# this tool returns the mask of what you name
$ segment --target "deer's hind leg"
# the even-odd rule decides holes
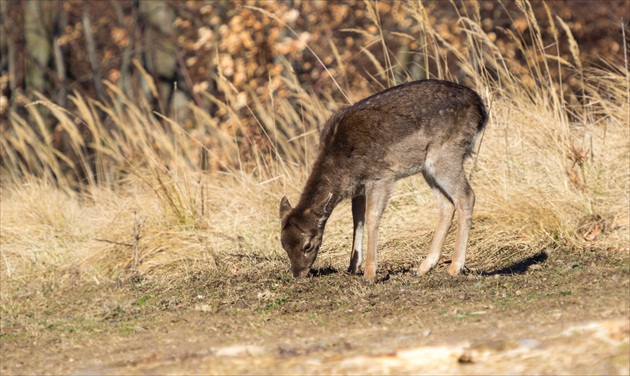
[[[438,225],[435,231],[428,255],[418,268],[418,275],[425,275],[436,266],[439,260],[443,246],[455,212],[455,207],[448,197],[444,195],[438,187],[433,184],[429,183],[438,203],[439,211]]]
[[[468,244],[469,232],[472,226],[472,215],[475,199],[474,193],[465,176],[463,168],[462,169],[458,189],[454,199],[456,208],[459,213],[455,246],[451,264],[448,269],[448,273],[453,276],[457,275],[463,270],[465,262],[467,245]]]
[[[447,272],[453,276],[459,275],[464,266],[469,233],[472,223],[472,215],[475,199],[474,193],[466,177],[463,165],[464,155],[457,159],[458,153],[450,153],[446,152],[441,154],[442,158],[427,159],[424,172],[425,178],[433,190],[438,200],[440,208],[440,218],[428,257],[420,266],[419,273],[424,274],[437,264],[446,234],[453,218],[453,210],[458,211],[458,222],[455,246],[451,264]]]
[[[355,274],[359,273],[359,269],[362,262],[362,255],[363,233],[365,221],[366,203],[366,198],[364,194],[353,198],[352,201],[353,229],[353,242],[350,263],[348,270],[349,273]]]

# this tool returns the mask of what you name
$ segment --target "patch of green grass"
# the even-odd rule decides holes
[[[155,295],[149,294],[147,294],[137,299],[133,304],[135,306],[141,306],[153,297]]]
[[[8,340],[17,339],[19,335],[13,334],[0,333],[0,342],[4,340]]]
[[[464,321],[471,317],[468,313],[464,312],[457,312],[454,317],[456,320],[460,321]]]
[[[271,312],[272,311],[277,310],[284,306],[287,301],[287,297],[285,296],[281,296],[277,298],[270,301],[266,303],[265,307],[258,312],[261,314],[266,314]]]

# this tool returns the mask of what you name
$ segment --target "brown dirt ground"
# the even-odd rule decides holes
[[[328,267],[320,270],[312,277],[298,282],[291,279],[281,259],[257,268],[258,259],[245,259],[243,273],[216,272],[189,276],[173,287],[137,278],[116,283],[87,286],[68,281],[15,288],[16,293],[3,301],[0,340],[1,374],[187,374],[300,373],[319,374],[448,373],[453,374],[530,373],[629,374],[629,325],[630,259],[626,252],[552,250],[517,261],[500,270],[472,271],[455,279],[447,275],[444,266],[419,279],[403,265],[381,265],[377,284],[365,285],[360,278]]]

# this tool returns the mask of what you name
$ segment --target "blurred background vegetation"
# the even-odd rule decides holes
[[[445,78],[465,82],[469,73],[459,68],[456,51],[473,52],[481,46],[468,45],[461,19],[475,20],[482,30],[469,29],[486,35],[499,51],[507,68],[526,87],[554,85],[569,105],[577,105],[586,93],[580,75],[566,72],[558,79],[563,65],[585,68],[611,62],[623,65],[623,22],[627,29],[630,4],[627,0],[526,2],[516,1],[423,1],[234,1],[110,0],[94,1],[72,0],[2,0],[1,5],[0,72],[0,115],[2,135],[13,131],[11,117],[25,119],[41,137],[49,137],[53,148],[74,162],[68,162],[72,170],[81,170],[79,179],[90,173],[76,154],[94,155],[92,150],[74,151],[71,132],[49,113],[40,112],[45,131],[34,126],[33,115],[25,105],[43,97],[72,113],[77,111],[77,103],[68,97],[75,94],[109,105],[117,99],[109,95],[115,86],[122,95],[155,111],[158,124],[165,125],[170,117],[200,144],[212,151],[216,136],[207,130],[208,123],[234,137],[245,160],[254,158],[256,153],[273,150],[274,132],[257,109],[261,103],[278,103],[283,100],[296,109],[304,105],[305,97],[297,94],[297,86],[327,106],[321,114],[396,83],[423,78]],[[538,59],[548,61],[550,56],[563,64],[548,64],[549,76],[530,74]],[[219,154],[204,164],[204,169],[224,169],[226,161]],[[524,53],[522,45],[543,42],[539,50],[550,55]],[[91,114],[108,129],[108,113],[97,107]],[[87,124],[77,124],[78,133],[89,142],[94,137]],[[309,121],[298,114],[294,127],[298,130],[308,128],[298,123]],[[436,38],[428,39],[423,33],[428,27],[436,31]],[[485,70],[491,79],[497,69],[488,66]],[[3,151],[2,167],[10,157]],[[210,115],[200,121],[199,110]],[[317,126],[323,119],[310,119]],[[570,43],[557,43],[560,38]]]

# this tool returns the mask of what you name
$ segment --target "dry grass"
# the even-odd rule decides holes
[[[226,102],[205,94],[229,114],[246,105],[270,144],[270,151],[243,151],[238,146],[247,135],[236,115],[226,127],[191,104],[191,113],[199,127],[186,130],[174,120],[155,115],[144,99],[127,98],[113,85],[107,84],[110,97],[104,104],[75,94],[70,98],[77,108],[72,114],[44,97],[29,105],[30,119],[11,115],[9,132],[2,138],[1,255],[2,297],[4,303],[12,293],[8,286],[28,286],[43,278],[57,284],[69,279],[97,283],[133,276],[152,278],[168,286],[170,282],[203,270],[215,270],[220,276],[263,270],[286,273],[285,256],[278,243],[277,204],[283,194],[296,201],[316,149],[318,128],[336,107],[325,94],[314,95],[289,76],[283,83],[294,95],[292,103],[284,99],[262,104],[252,93],[239,93],[226,79],[221,80]],[[564,247],[589,248],[605,251],[628,252],[628,228],[630,85],[627,67],[611,62],[597,70],[583,70],[576,52],[574,63],[546,54],[536,21],[527,2],[519,2],[533,30],[533,42],[526,45],[522,36],[514,35],[514,44],[529,61],[517,74],[483,30],[477,15],[462,15],[458,22],[466,49],[448,44],[431,26],[420,1],[410,8],[419,26],[425,61],[436,65],[436,71],[427,72],[431,78],[455,79],[442,57],[444,50],[454,54],[467,78],[465,83],[477,90],[489,104],[491,118],[478,153],[469,165],[477,198],[468,266],[475,270],[492,269],[547,248]],[[420,176],[399,182],[382,224],[382,263],[417,265],[429,244],[437,214],[433,197]],[[343,204],[335,212],[329,223],[319,265],[344,269],[349,257],[351,225],[349,205]],[[49,119],[69,134],[74,155],[63,155],[52,147]],[[580,103],[563,97],[561,89],[566,76],[581,78],[586,95]],[[382,76],[396,80],[393,70],[401,71],[394,60],[380,62]],[[549,65],[562,65],[563,76],[552,82]],[[556,35],[558,43],[569,43],[573,52],[579,47],[568,32],[568,41]],[[201,147],[204,137],[211,137],[212,147]],[[568,29],[560,19],[553,32]],[[96,112],[107,113],[107,122],[101,122]],[[354,99],[368,93],[347,93]]]

